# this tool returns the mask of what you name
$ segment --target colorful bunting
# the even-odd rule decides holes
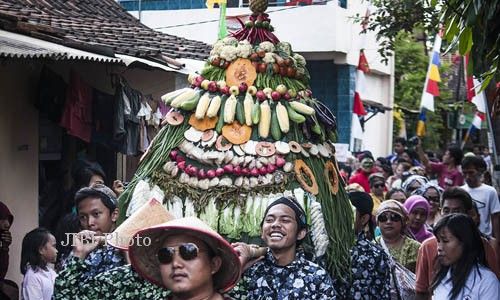
[[[427,121],[426,112],[427,110],[434,111],[434,97],[438,96],[440,95],[438,83],[442,81],[441,80],[438,67],[441,65],[440,58],[440,53],[442,32],[436,35],[434,42],[433,50],[429,60],[429,65],[422,95],[420,106],[420,111],[419,118],[417,122],[416,133],[417,136],[421,137],[425,136],[426,132],[426,119]]]
[[[420,108],[426,108],[427,110],[434,111],[434,97],[439,95],[439,91],[438,82],[441,82],[441,80],[438,67],[441,65],[440,60],[440,49],[442,40],[439,33],[435,38],[433,50],[429,62],[429,66],[423,91],[422,96]]]

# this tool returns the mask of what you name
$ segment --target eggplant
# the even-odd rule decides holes
[[[314,107],[317,115],[321,122],[325,124],[325,126],[329,128],[329,129],[336,130],[336,118],[334,115],[326,105],[321,102],[317,101],[315,102],[314,103]]]
[[[312,125],[309,125],[309,123],[306,117],[306,122],[305,122],[301,124],[302,128],[302,132],[304,136],[305,140],[310,140],[311,138],[311,133],[310,129]]]

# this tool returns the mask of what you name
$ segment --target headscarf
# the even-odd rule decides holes
[[[413,194],[415,195],[419,195],[423,196],[427,191],[428,190],[432,188],[436,190],[438,193],[440,200],[441,200],[444,190],[438,185],[432,182],[428,182],[422,186],[415,191],[414,192]]]
[[[408,189],[412,184],[416,182],[420,183],[421,186],[425,185],[428,181],[429,180],[425,177],[418,175],[410,175],[402,184],[402,189],[407,193],[409,193]]]
[[[4,203],[0,201],[0,219],[5,219],[9,221],[10,225],[12,225],[13,221],[14,218],[12,214],[8,208]]]
[[[422,196],[418,195],[414,195],[405,200],[404,206],[410,215],[413,210],[417,208],[421,208],[425,210],[427,218],[430,211],[430,206],[427,200]],[[431,232],[427,230],[427,228],[424,222],[420,229],[416,231],[409,227],[411,233],[414,235],[416,240],[421,243],[428,238],[434,236]]]
[[[407,224],[408,218],[408,213],[405,207],[399,202],[395,200],[391,199],[390,199],[381,203],[379,207],[376,212],[376,217],[377,217],[386,212],[389,212],[397,214],[402,217],[403,223],[403,227]]]
[[[381,203],[379,207],[376,212],[376,219],[382,214],[387,212],[394,213],[400,216],[402,220],[401,222],[402,222],[401,234],[408,237],[413,238],[413,237],[407,228],[408,218],[408,213],[404,206],[399,202],[395,200],[391,199],[390,199]]]

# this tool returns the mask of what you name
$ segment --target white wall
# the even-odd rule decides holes
[[[352,17],[357,13],[364,15],[368,5],[367,1],[355,0],[349,2],[348,9],[341,8],[333,0],[325,5],[318,5],[291,7],[270,7],[267,11],[271,19],[271,23],[276,29],[275,34],[281,40],[291,43],[294,51],[303,53],[312,52],[326,52],[333,58],[334,54],[337,64],[346,64],[357,65],[358,56],[357,55],[361,42],[359,34],[361,25],[353,22]],[[150,27],[166,33],[212,44],[217,40],[219,9],[190,9],[184,10],[142,11],[141,22]],[[366,35],[365,49],[371,68],[376,71],[386,74],[390,73],[389,65],[382,64],[376,51],[377,46],[373,32]],[[227,16],[249,15],[249,8],[231,8],[227,10]],[[134,16],[138,16],[138,12],[131,12]]]
[[[16,281],[20,285],[22,278],[19,270],[22,239],[25,233],[38,226],[38,113],[32,104],[38,79],[39,66],[26,63],[13,65],[7,62],[0,65],[0,116],[0,200],[8,206],[14,216],[14,220],[11,230],[13,240],[9,252],[10,257],[9,268],[6,278]]]

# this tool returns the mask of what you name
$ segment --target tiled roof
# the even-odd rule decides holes
[[[210,46],[204,43],[162,33],[154,30],[142,24],[134,17],[128,13],[114,0],[0,0],[0,28],[9,31],[17,32],[56,43],[92,52],[110,55],[116,53],[157,60],[177,65],[172,59],[180,58],[205,59],[209,54]]]

